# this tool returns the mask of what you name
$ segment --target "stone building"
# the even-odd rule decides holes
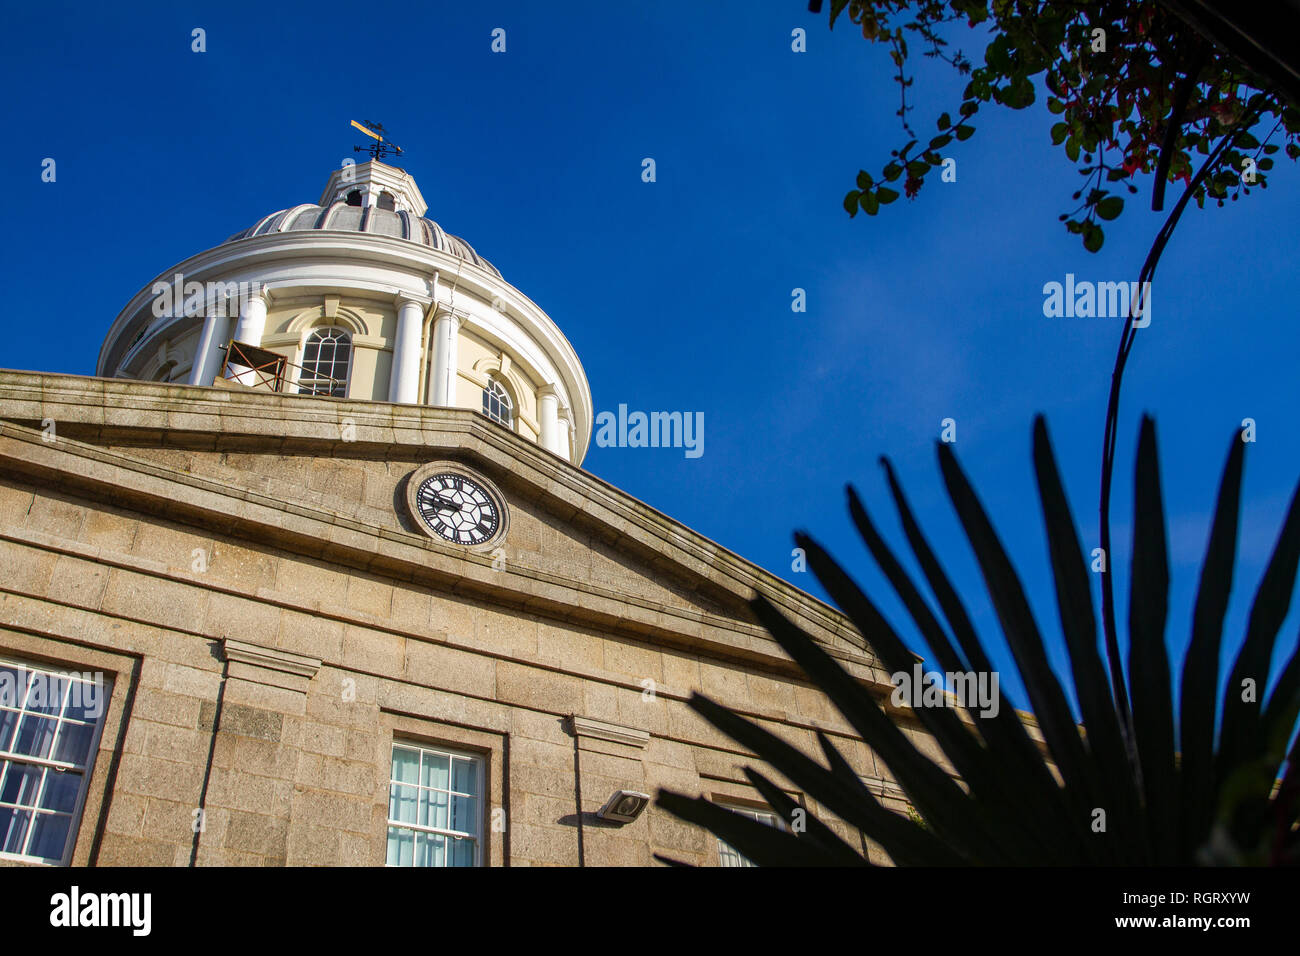
[[[751,616],[745,601],[762,592],[884,697],[889,677],[842,614],[581,469],[593,428],[593,403],[581,363],[553,321],[467,244],[427,219],[419,188],[407,173],[375,161],[333,172],[319,203],[290,207],[163,273],[129,301],[106,335],[95,377],[0,371],[0,860],[18,864],[647,865],[655,852],[705,866],[746,862],[714,837],[650,805],[627,823],[602,814],[613,796],[673,787],[762,816],[765,805],[738,769],[752,758],[696,716],[684,700],[699,689],[813,752],[817,728],[827,732],[889,807],[907,806],[885,769]],[[863,838],[792,788],[790,793],[866,848]],[[896,718],[927,752],[938,752],[904,711]]]

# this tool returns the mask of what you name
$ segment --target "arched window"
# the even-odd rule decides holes
[[[345,397],[350,360],[350,338],[347,332],[339,327],[314,328],[308,336],[304,349],[298,386],[298,393],[338,397]]]
[[[395,211],[395,200],[392,194],[385,190],[380,193],[377,202],[377,208],[382,210]]]
[[[347,194],[345,202],[347,206],[358,207],[362,206],[362,197],[359,190],[354,189]]]
[[[509,394],[501,383],[494,379],[489,379],[487,386],[482,391],[482,412],[489,418],[513,430],[513,403]]]

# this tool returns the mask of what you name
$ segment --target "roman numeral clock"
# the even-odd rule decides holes
[[[504,538],[508,525],[508,512],[504,497],[492,482],[466,466],[456,462],[438,461],[421,466],[408,478],[406,492],[408,510],[417,527],[437,540],[478,550],[492,548]]]

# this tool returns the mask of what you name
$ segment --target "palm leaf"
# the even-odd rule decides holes
[[[1071,826],[1071,816],[1065,806],[1063,793],[1043,761],[1041,752],[1029,736],[1023,723],[1012,708],[1000,707],[990,720],[978,724],[981,733],[1009,772],[1017,772],[1025,787],[1026,798],[1033,801],[1038,812],[1032,816],[1062,832]],[[908,542],[968,662],[964,672],[991,673],[993,668],[964,606],[921,530],[888,459],[882,458],[881,463]],[[850,487],[851,508],[856,495]]]
[[[1192,636],[1186,655],[1180,694],[1180,819],[1179,852],[1185,859],[1195,853],[1197,837],[1207,831],[1213,816],[1214,774],[1214,732],[1217,714],[1217,695],[1221,638],[1233,577],[1245,443],[1233,439],[1223,471],[1214,516],[1201,573],[1193,617]]]
[[[988,829],[987,820],[969,801],[947,773],[919,752],[898,726],[861,689],[854,678],[760,595],[750,602],[755,614],[773,637],[827,695],[846,718],[888,765],[913,804],[933,826],[937,836],[964,857],[1003,861],[1004,852]]]
[[[1170,677],[1165,640],[1169,578],[1164,513],[1155,448],[1154,422],[1144,415],[1141,425],[1136,467],[1134,533],[1130,603],[1129,694],[1146,808],[1165,811],[1148,814],[1148,843],[1153,861],[1171,858],[1177,835],[1178,816],[1168,810],[1175,806],[1173,718]]]
[[[1219,781],[1223,782],[1234,766],[1260,754],[1262,749],[1259,724],[1262,698],[1268,682],[1272,654],[1276,636],[1288,612],[1300,557],[1300,487],[1291,499],[1284,525],[1262,579],[1250,612],[1246,636],[1224,690],[1223,714],[1219,751]],[[1242,688],[1247,680],[1254,681],[1254,694],[1248,699]]]
[[[913,711],[924,727],[932,734],[987,816],[997,818],[1001,831],[1013,833],[1017,840],[1005,848],[1012,857],[1025,859],[1039,852],[1069,855],[1072,848],[1043,845],[1044,832],[1035,840],[1033,830],[1008,829],[1005,825],[1014,819],[1033,820],[1035,815],[1025,816],[1029,808],[1023,805],[1023,783],[1014,772],[993,762],[988,752],[958,718],[954,709],[921,707]],[[804,534],[795,534],[796,545],[804,550],[809,564],[836,603],[855,621],[888,670],[910,676],[915,658],[870,600],[818,543]],[[924,635],[940,628],[910,581],[879,538],[864,510],[858,517],[865,539],[888,575],[892,571],[895,587],[910,605]]]
[[[967,863],[1190,863],[1199,861],[1300,863],[1300,774],[1293,737],[1300,708],[1300,638],[1266,705],[1238,699],[1245,676],[1265,688],[1276,635],[1287,614],[1300,554],[1300,486],[1254,600],[1247,633],[1226,688],[1218,752],[1214,748],[1218,649],[1232,581],[1244,452],[1236,437],[1225,464],[1197,597],[1191,643],[1182,676],[1177,755],[1170,666],[1165,646],[1169,569],[1154,425],[1144,417],[1137,456],[1127,689],[1133,702],[1132,750],[1099,648],[1090,578],[1042,418],[1034,422],[1034,459],[1057,603],[1075,692],[1086,733],[1076,724],[1016,571],[950,447],[939,445],[939,467],[1041,727],[1046,753],[1031,739],[1019,715],[1007,706],[988,716],[968,707],[969,722],[948,706],[914,708],[914,716],[936,741],[967,789],[918,749],[865,685],[760,595],[750,602],[755,616],[885,763],[925,822],[924,828],[883,806],[824,732],[817,732],[825,766],[763,727],[698,694],[689,702],[700,714],[846,823],[874,841],[899,865],[957,865]],[[910,548],[943,617],[941,622],[850,487],[848,509],[868,549],[935,658],[949,671],[991,673],[989,659],[961,600],[923,534],[888,462],[881,461]],[[799,832],[779,832],[703,801],[661,791],[660,803],[671,812],[711,829],[755,862],[807,865],[866,862],[834,828],[806,813]],[[910,671],[914,655],[870,598],[816,541],[799,533],[810,567],[888,669]],[[804,808],[759,770],[744,769],[757,792],[788,822]],[[1096,808],[1108,811],[1105,836],[1091,832]],[[1290,762],[1279,788],[1276,775]]]
[[[893,860],[904,860],[913,865],[950,865],[960,862],[960,858],[925,829],[883,808],[855,773],[844,774],[824,768],[799,750],[756,724],[699,694],[693,694],[689,705],[721,731],[749,749],[761,754],[768,763],[846,822],[864,831],[880,835],[876,838]]]
[[[1075,524],[1071,516],[1043,417],[1039,415],[1034,422],[1033,455],[1041,503],[1048,534],[1048,543],[1062,628],[1068,649],[1080,712],[1087,730],[1087,744],[1096,777],[1111,810],[1105,843],[1109,859],[1115,862],[1140,862],[1146,860],[1144,833],[1122,733],[1109,681],[1098,648],[1098,631],[1087,570]]]
[[[702,797],[692,798],[670,790],[659,789],[657,803],[678,817],[703,827],[724,840],[744,856],[760,866],[826,866],[835,862],[822,848],[812,842],[717,805]],[[857,857],[859,865],[866,864],[862,857]]]
[[[1017,575],[982,506],[947,444],[938,444],[941,471],[950,496],[976,556],[991,599],[1025,685],[1045,739],[1065,783],[1065,798],[1073,825],[1065,831],[1081,844],[1085,855],[1101,857],[1095,841],[1084,841],[1082,835],[1094,809],[1101,804],[1097,779],[1090,774],[1080,735],[1058,680],[1048,662],[1040,634]]]
[[[861,865],[865,862],[861,855],[824,823],[807,813],[806,809],[778,787],[765,776],[749,767],[742,770],[758,792],[794,832],[803,834],[803,839],[819,848],[825,855],[828,863],[838,863],[844,865]]]

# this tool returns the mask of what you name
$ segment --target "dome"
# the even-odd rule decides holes
[[[426,217],[430,209],[411,174],[371,159],[361,164],[346,162],[332,170],[320,198],[270,213],[216,246],[184,259],[141,288],[117,315],[100,350],[97,371],[102,376],[395,404],[470,409],[574,464],[581,464],[591,437],[594,418],[590,389],[577,354],[553,320],[469,245]],[[240,356],[268,364],[247,367]]]
[[[414,215],[407,210],[393,211],[371,206],[356,206],[340,201],[327,206],[306,204],[275,212],[263,218],[251,227],[228,238],[227,243],[269,234],[313,230],[363,233],[415,241],[468,262],[499,278],[501,274],[492,264],[478,254],[468,242],[446,232],[434,221]]]

